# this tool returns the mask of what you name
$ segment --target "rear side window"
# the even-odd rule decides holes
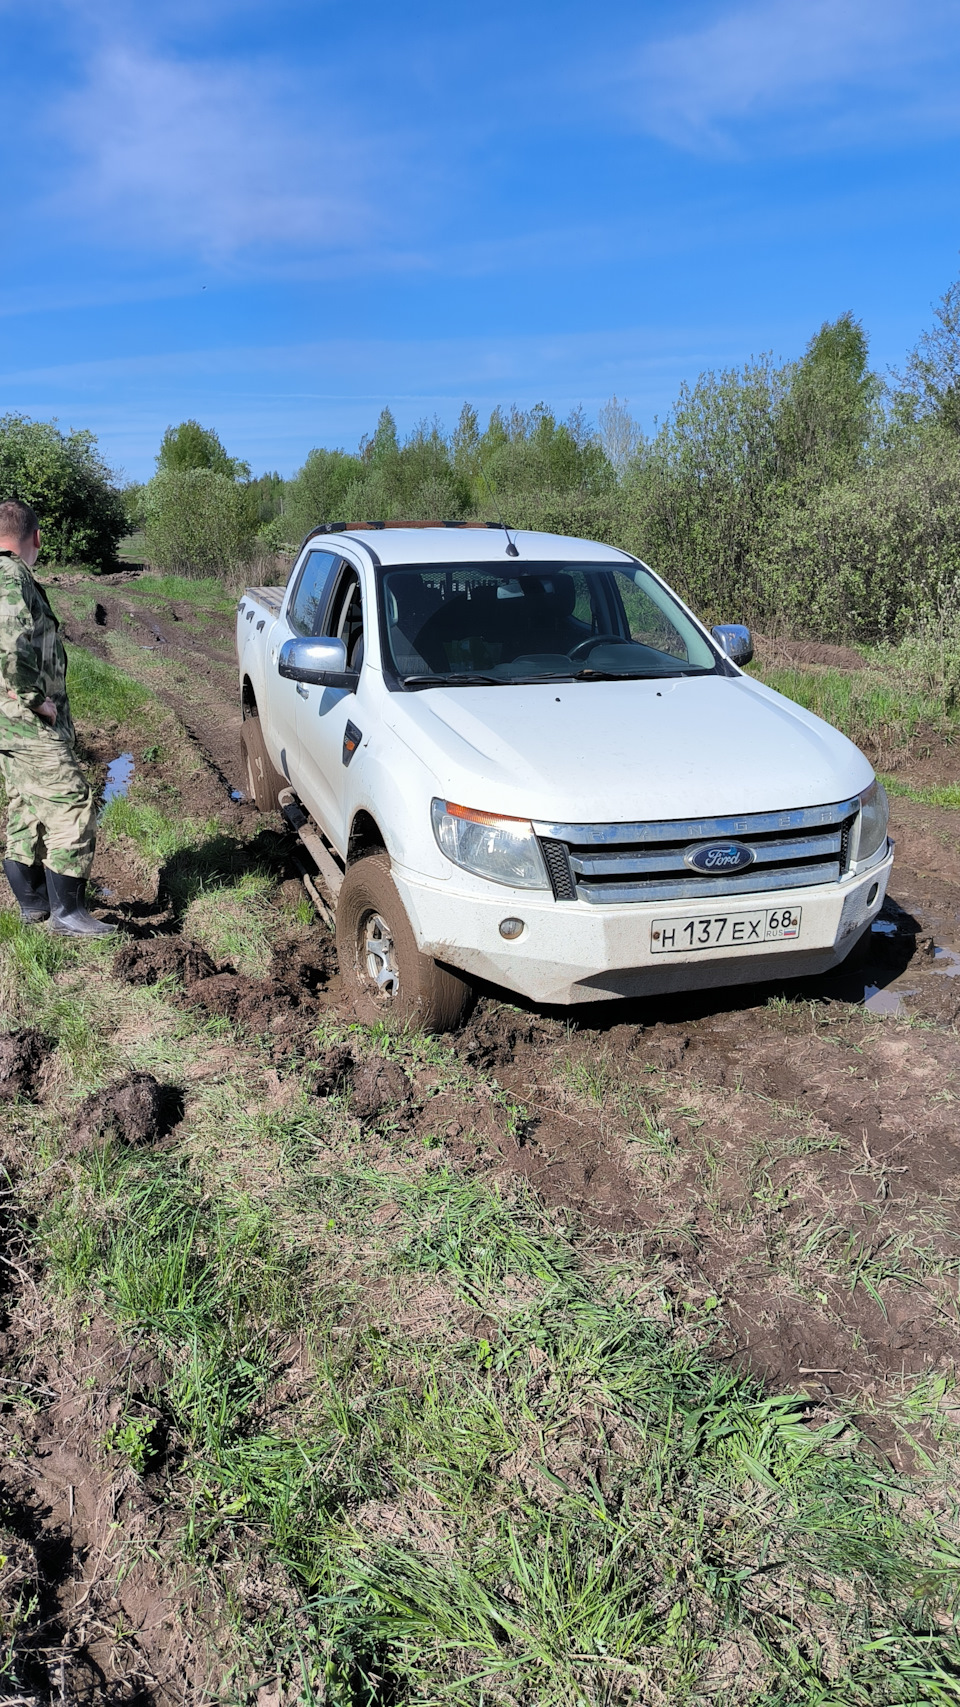
[[[327,594],[335,568],[340,560],[333,552],[317,550],[309,553],[303,565],[287,610],[287,620],[295,633],[305,637],[312,637],[317,633]]]

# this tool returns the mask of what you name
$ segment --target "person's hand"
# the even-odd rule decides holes
[[[57,708],[54,702],[48,697],[37,710],[37,715],[52,725],[56,724],[57,714]]]

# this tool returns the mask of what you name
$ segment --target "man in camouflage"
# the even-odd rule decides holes
[[[6,848],[3,869],[25,920],[36,923],[48,918],[55,934],[102,937],[113,929],[86,911],[85,891],[94,856],[96,820],[92,791],[78,764],[66,688],[67,658],[58,634],[58,624],[44,592],[31,573],[40,549],[39,520],[27,504],[12,500],[0,503],[0,771],[8,801]]]

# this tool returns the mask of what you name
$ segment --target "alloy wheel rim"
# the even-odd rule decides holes
[[[362,921],[360,935],[360,958],[361,970],[375,989],[377,994],[385,999],[394,999],[399,991],[399,969],[394,938],[388,923],[379,913],[371,912]]]

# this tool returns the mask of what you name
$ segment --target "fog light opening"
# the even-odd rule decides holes
[[[874,883],[870,889],[867,898],[867,905],[869,906],[873,904],[877,897],[879,890],[879,883]]]
[[[524,921],[515,917],[507,917],[500,922],[499,931],[502,937],[509,941],[514,941],[522,935],[525,928]]]

